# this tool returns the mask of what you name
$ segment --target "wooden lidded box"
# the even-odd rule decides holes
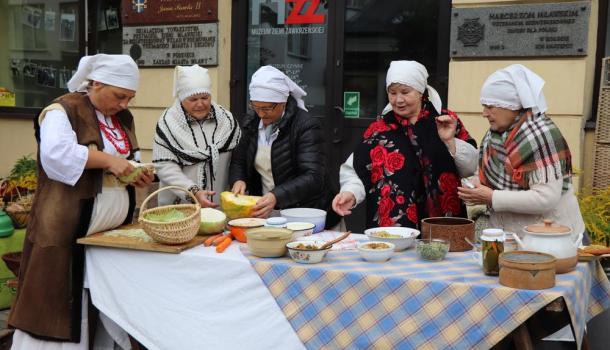
[[[555,270],[556,258],[549,254],[529,251],[518,251],[503,252],[499,257],[499,280],[500,284],[508,287],[520,289],[537,290],[551,288],[555,286]]]

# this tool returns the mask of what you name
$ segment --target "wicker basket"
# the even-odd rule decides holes
[[[169,244],[181,244],[192,240],[196,235],[199,229],[201,219],[200,210],[201,208],[193,194],[181,187],[177,186],[168,186],[159,189],[148,196],[142,203],[138,220],[142,225],[143,230],[156,241],[160,243]],[[185,192],[193,198],[195,204],[182,204],[162,206],[149,209],[145,209],[149,200],[160,192],[171,189],[180,190]],[[180,211],[188,216],[183,219],[171,222],[158,222],[147,220],[145,214],[163,214],[173,209]]]
[[[8,205],[6,209],[5,207],[5,211],[7,214],[12,220],[15,228],[24,228],[26,227],[28,223],[30,210],[17,210],[11,209]]]

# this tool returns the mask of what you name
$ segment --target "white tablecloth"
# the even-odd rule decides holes
[[[88,283],[93,304],[146,347],[150,349],[304,349],[303,345],[288,322],[272,296],[248,261],[240,252],[237,244],[233,243],[223,254],[217,254],[213,248],[197,247],[178,254],[158,253],[87,246],[86,258]]]

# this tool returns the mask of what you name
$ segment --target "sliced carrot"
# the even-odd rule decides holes
[[[204,244],[205,247],[208,247],[212,245],[212,243],[214,240],[215,239],[222,236],[222,234],[218,234],[209,237],[205,239]]]
[[[232,240],[230,237],[225,237],[225,238],[221,243],[216,246],[216,251],[217,253],[221,253],[225,251],[227,247],[231,244]]]
[[[220,236],[214,239],[212,243],[212,245],[217,246],[227,238],[227,236],[221,235]]]

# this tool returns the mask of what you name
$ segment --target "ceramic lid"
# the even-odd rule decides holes
[[[569,233],[573,230],[569,227],[554,223],[552,220],[544,220],[543,223],[539,223],[526,226],[525,230],[532,233],[550,233],[548,234],[557,233]]]
[[[287,220],[286,218],[282,217],[269,217],[268,219],[267,217],[266,224],[269,225],[281,225],[286,224]]]
[[[265,219],[257,218],[242,218],[238,219],[234,219],[228,222],[229,226],[242,227],[259,227],[264,225],[266,221]]]
[[[250,238],[264,240],[282,240],[287,239],[292,237],[293,231],[288,229],[272,227],[260,227],[258,228],[248,229],[245,234],[249,240]]]

